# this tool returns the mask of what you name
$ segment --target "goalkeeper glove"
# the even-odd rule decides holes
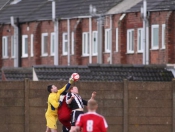
[[[69,79],[69,83],[71,84],[75,81],[74,80],[71,76]]]

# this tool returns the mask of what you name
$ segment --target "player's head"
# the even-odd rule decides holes
[[[58,90],[56,86],[54,85],[48,85],[47,90],[51,93],[55,92],[55,94]]]
[[[96,100],[92,99],[88,100],[88,102],[87,107],[89,111],[96,111],[96,110],[98,106],[98,104]]]
[[[74,86],[70,88],[70,92],[73,93],[78,94],[78,88],[75,86]]]

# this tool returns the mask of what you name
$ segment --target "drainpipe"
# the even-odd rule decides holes
[[[58,24],[59,24],[57,19],[56,21],[56,4],[55,0],[53,0],[52,3],[52,20],[54,24],[54,37],[55,41],[54,46],[54,65],[59,65],[58,61],[59,63],[59,58],[58,55],[59,57],[58,43],[58,34],[59,36],[58,31]]]
[[[112,22],[112,15],[110,15],[110,49],[111,47],[110,56],[110,64],[112,64],[112,25],[113,27]]]
[[[68,39],[68,58],[67,56],[68,62],[68,67],[70,64],[70,19],[67,19],[67,31],[68,37],[67,35]]]
[[[97,20],[97,24],[98,38],[98,49],[97,62],[98,64],[102,64],[102,20],[103,22],[102,17],[101,14]]]
[[[149,50],[149,21],[147,17],[146,23],[146,27],[147,31],[145,32],[147,32],[146,37],[146,65],[149,65],[149,53],[150,55]],[[149,18],[149,14],[148,12],[148,16]]]
[[[143,3],[143,8],[141,8],[141,12],[143,21],[143,64],[146,65],[146,56],[147,48],[146,43],[147,45],[146,40],[146,34],[147,36],[146,28],[147,26],[146,25],[147,21],[146,23],[147,19],[146,21],[147,17],[147,4],[146,0],[144,0]]]
[[[92,17],[89,17],[89,62],[91,65],[92,61]]]
[[[14,17],[12,15],[10,19],[11,19],[11,24],[14,28],[14,39],[13,37],[14,41],[14,45],[15,49],[14,54],[15,55],[14,60],[14,67],[19,67],[19,42],[18,44],[19,38],[19,34],[18,36],[19,32],[19,29],[17,25],[16,25],[14,21]]]

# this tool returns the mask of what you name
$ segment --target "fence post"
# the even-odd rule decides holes
[[[24,110],[24,121],[25,123],[24,132],[29,132],[29,79],[25,79],[25,98],[24,103],[25,101]]]
[[[124,105],[123,108],[124,109],[123,116],[123,132],[128,132],[128,80],[126,79],[124,79],[124,90],[123,105]]]
[[[175,79],[173,79],[172,84],[173,98],[173,106],[172,115],[173,113],[172,118],[172,131],[175,132]]]

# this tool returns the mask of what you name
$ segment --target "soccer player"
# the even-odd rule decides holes
[[[57,123],[56,125],[58,117],[57,112],[58,108],[60,103],[59,102],[60,94],[65,91],[69,89],[70,86],[73,82],[74,81],[73,78],[70,78],[69,81],[69,83],[67,84],[62,88],[58,90],[58,88],[54,85],[49,85],[47,88],[47,89],[49,92],[50,93],[48,97],[48,107],[45,115],[47,123],[46,127],[47,126],[46,132],[57,132]]]
[[[66,103],[69,104],[70,107],[72,111],[71,116],[71,127],[70,132],[76,131],[75,130],[75,123],[79,115],[84,113],[84,105],[87,105],[87,101],[81,98],[81,97],[78,93],[78,88],[76,86],[72,86],[74,87],[70,88],[70,93],[67,94]],[[92,99],[94,99],[96,95],[96,92],[93,92],[91,98]]]
[[[105,119],[102,115],[96,113],[96,112],[98,105],[96,100],[92,99],[90,99],[87,106],[88,112],[84,114],[81,114],[78,118],[76,124],[76,128],[74,132],[78,132],[82,129],[83,131],[81,132],[107,132],[107,127],[108,127],[107,123]]]

